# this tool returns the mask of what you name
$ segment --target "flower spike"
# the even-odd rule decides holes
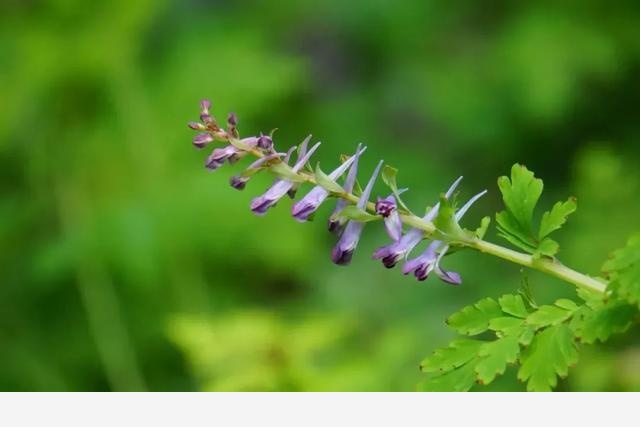
[[[333,262],[339,265],[348,265],[351,261],[354,252],[357,246],[365,223],[355,220],[349,220],[338,242],[332,252],[332,258]],[[384,161],[380,161],[377,166],[368,182],[359,199],[356,206],[361,209],[365,208],[368,202],[371,191]]]

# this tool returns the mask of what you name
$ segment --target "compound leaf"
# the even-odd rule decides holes
[[[576,199],[572,197],[565,202],[558,202],[553,206],[551,210],[544,213],[540,225],[538,237],[541,240],[554,231],[562,227],[566,221],[568,216],[576,210],[577,206]]]
[[[527,317],[529,313],[523,301],[522,296],[518,295],[507,294],[499,298],[499,304],[503,312],[516,317],[523,318]]]
[[[482,341],[467,339],[459,339],[451,342],[448,347],[435,350],[432,355],[424,359],[420,367],[421,371],[426,373],[437,372],[446,372],[463,365],[475,357],[478,350],[482,344]]]
[[[494,341],[483,344],[478,351],[478,355],[480,358],[475,367],[475,371],[477,374],[478,381],[482,384],[487,384],[493,381],[497,375],[503,375],[507,365],[516,362],[520,352],[520,348],[517,335],[512,335],[501,338]]]
[[[493,298],[485,298],[474,304],[466,307],[450,316],[447,320],[447,324],[452,328],[461,334],[468,335],[475,335],[483,332],[488,329],[490,320],[502,316],[502,312],[498,303]]]
[[[564,323],[547,328],[536,334],[528,348],[521,355],[521,366],[518,373],[518,380],[527,381],[527,391],[549,391],[557,385],[557,376],[564,377],[568,374],[568,368],[577,362],[578,354],[571,329]]]

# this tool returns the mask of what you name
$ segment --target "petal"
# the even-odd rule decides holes
[[[298,172],[303,168],[313,154],[321,144],[322,143],[318,142],[302,156],[298,159],[297,160],[295,164],[292,168],[293,171],[297,173]]]
[[[275,183],[262,195],[253,199],[251,203],[251,209],[255,214],[260,215],[266,214],[267,210],[273,206],[285,195],[292,185],[289,181],[280,180]]]
[[[439,202],[422,218],[426,221],[432,221],[437,215],[439,208],[440,203]],[[445,194],[445,198],[449,199],[463,178],[463,176],[459,176],[453,183],[449,188]]]
[[[292,206],[292,214],[295,219],[301,222],[306,221],[310,215],[318,209],[321,204],[329,195],[328,191],[322,187],[316,186],[306,195],[299,201]]]
[[[385,218],[384,219],[385,228],[390,238],[395,241],[399,240],[402,236],[402,222],[400,216],[397,211],[393,211],[390,215]]]
[[[365,224],[363,223],[355,221],[349,221],[340,239],[332,251],[332,258],[333,262],[339,265],[348,265],[351,261],[352,257],[360,238],[361,233]]]
[[[461,219],[468,210],[476,201],[487,193],[487,189],[473,196],[465,205],[463,205],[455,214],[455,218],[458,222]]]

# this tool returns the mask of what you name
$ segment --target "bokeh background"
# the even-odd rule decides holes
[[[326,166],[361,142],[370,146],[360,168],[366,175],[380,157],[400,169],[400,185],[411,188],[406,199],[419,211],[460,174],[465,175],[461,196],[465,198],[486,187],[490,192],[464,220],[469,227],[501,208],[495,180],[515,162],[525,163],[546,181],[543,208],[568,195],[578,196],[579,210],[560,234],[562,261],[595,275],[609,252],[637,230],[640,211],[640,2],[570,1],[563,2],[334,0],[324,1],[157,1],[3,0],[0,9],[0,390],[25,390],[413,390],[424,377],[418,370],[421,359],[453,336],[442,322],[448,314],[479,298],[515,291],[524,277],[518,268],[472,252],[447,257],[447,266],[463,274],[465,284],[454,289],[432,278],[420,284],[369,259],[373,249],[387,241],[380,227],[368,227],[350,268],[334,267],[329,256],[334,241],[323,223],[333,207],[325,206],[311,225],[292,221],[287,200],[261,219],[250,214],[248,202],[270,184],[267,176],[253,180],[243,193],[229,188],[228,179],[241,165],[209,173],[202,167],[206,154],[193,149],[187,121],[197,119],[199,99],[212,98],[214,114],[223,120],[229,111],[237,111],[244,136],[278,127],[276,143],[284,149],[311,133],[325,144],[317,157]],[[606,345],[585,349],[560,390],[640,390],[640,338],[637,330]],[[527,277],[539,302],[574,294],[570,286],[531,272]],[[489,390],[523,390],[511,369]]]

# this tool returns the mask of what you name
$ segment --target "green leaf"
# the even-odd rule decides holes
[[[598,340],[604,343],[612,334],[625,332],[633,323],[634,317],[638,315],[637,309],[633,306],[623,303],[614,303],[595,310],[584,307],[575,317],[575,321],[571,325],[580,341],[587,344],[595,343]]]
[[[486,216],[482,218],[480,225],[474,232],[475,236],[479,239],[483,239],[486,233],[491,222],[491,218],[487,216]]]
[[[537,243],[529,234],[529,232],[523,232],[516,222],[512,215],[505,211],[503,211],[496,214],[497,228],[499,235],[517,247],[525,251],[532,253],[534,252],[537,245]]]
[[[534,252],[534,258],[539,258],[543,256],[552,257],[559,251],[559,244],[555,241],[549,238],[545,238],[542,242],[540,242],[538,246]]]
[[[451,370],[441,375],[433,377],[419,385],[419,390],[423,391],[444,392],[459,392],[468,391],[476,382],[476,374],[475,369],[478,359],[476,358],[456,369]]]
[[[568,299],[559,299],[553,304],[555,305],[566,310],[573,311],[577,310],[578,309],[578,305],[573,301]]]
[[[344,189],[337,183],[333,180],[320,169],[320,165],[318,162],[315,172],[315,176],[317,184],[324,188],[326,190],[332,193],[343,193]]]
[[[476,335],[485,331],[489,328],[489,324],[490,320],[498,317],[502,317],[502,312],[497,302],[491,298],[485,298],[472,305],[466,307],[450,316],[447,320],[447,324],[459,333],[466,335]]]
[[[463,365],[475,357],[478,350],[482,344],[482,341],[466,339],[459,339],[451,342],[448,347],[435,350],[432,355],[424,359],[420,367],[421,371],[426,373],[437,372],[446,372]]]
[[[385,164],[382,170],[381,175],[383,181],[389,188],[393,190],[397,190],[397,175],[398,169]]]
[[[282,161],[271,166],[270,167],[271,172],[275,174],[279,177],[286,180],[294,182],[304,182],[304,178],[294,172],[292,168]]]
[[[450,240],[465,241],[469,240],[469,236],[459,225],[455,218],[455,209],[451,203],[444,194],[440,194],[440,206],[438,210],[438,213],[434,221],[436,227],[443,240]]]
[[[523,319],[516,318],[514,317],[507,316],[491,319],[489,322],[489,329],[498,332],[502,335],[510,335],[517,334],[521,329],[524,322]]]
[[[544,305],[539,307],[538,310],[528,315],[526,319],[526,324],[537,329],[547,326],[561,323],[570,318],[573,312],[557,306]]]
[[[505,176],[499,178],[498,183],[507,211],[511,215],[522,232],[526,234],[531,234],[532,228],[532,223],[534,210],[543,190],[543,184],[542,180],[535,178],[534,173],[530,171],[523,165],[516,164],[512,166],[511,175],[511,179]]]
[[[511,315],[516,317],[523,318],[527,317],[529,313],[524,303],[522,296],[518,295],[507,294],[499,298],[499,304],[503,312]]]
[[[519,335],[519,343],[523,346],[529,346],[535,335],[535,330],[532,328],[528,327],[524,327]]]
[[[554,231],[560,228],[566,221],[568,216],[576,210],[577,206],[576,199],[572,197],[565,202],[557,202],[550,211],[544,213],[541,222],[539,230],[538,237],[541,240]]]
[[[549,391],[557,385],[557,376],[563,377],[568,374],[568,368],[577,362],[578,354],[571,329],[565,323],[547,328],[535,335],[529,347],[521,355],[521,366],[518,373],[518,380],[527,381],[527,391]]]
[[[349,220],[355,220],[361,222],[368,222],[378,220],[380,220],[380,216],[374,215],[371,214],[362,209],[361,209],[354,205],[347,205],[338,213],[338,217],[340,217]]]
[[[497,340],[483,344],[477,353],[480,358],[475,367],[478,380],[481,384],[487,384],[493,381],[497,375],[502,375],[505,371],[507,364],[515,363],[520,352],[520,348],[517,335],[506,336]]]
[[[640,234],[632,236],[625,247],[614,252],[611,258],[604,264],[603,269],[610,279],[610,283],[608,287],[616,298],[640,306]]]

